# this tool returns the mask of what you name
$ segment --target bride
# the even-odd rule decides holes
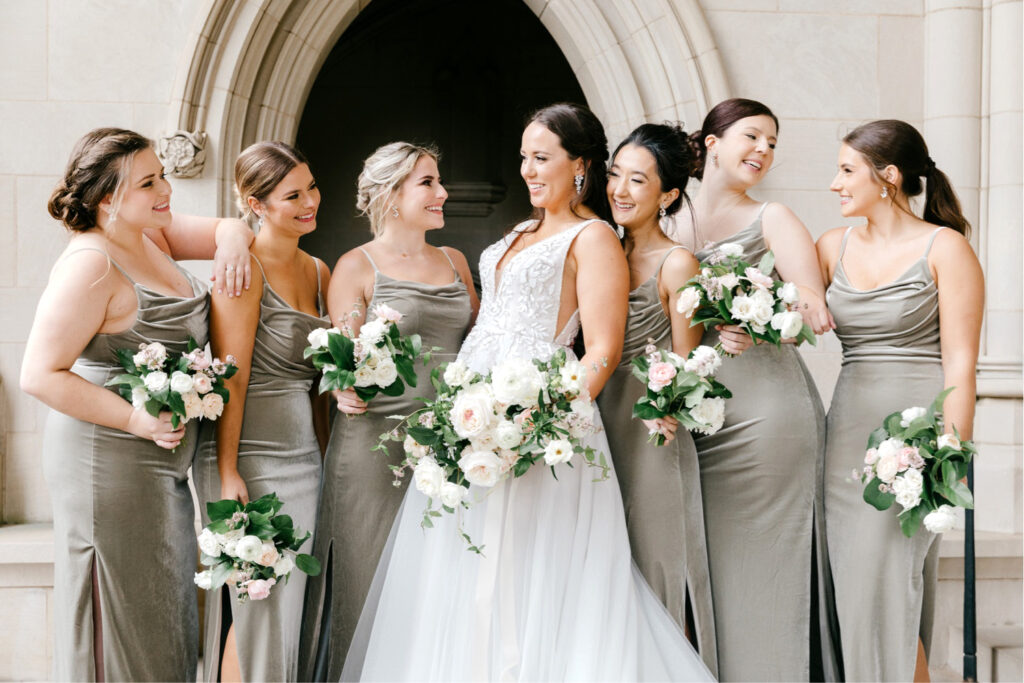
[[[541,466],[473,497],[482,499],[462,514],[462,527],[483,550],[483,557],[468,552],[452,515],[439,518],[431,530],[419,528],[425,497],[410,486],[380,563],[343,671],[343,680],[713,680],[681,632],[631,563],[622,502],[616,480],[600,481],[577,459],[574,467],[558,466],[557,480]],[[596,397],[620,358],[626,320],[629,282],[626,259],[611,225],[605,190],[607,143],[601,124],[589,110],[574,104],[555,104],[533,114],[522,136],[521,173],[529,189],[534,216],[484,251],[479,262],[484,297],[477,322],[461,348],[459,359],[484,374],[498,361],[510,358],[547,358],[559,348],[569,348],[581,326],[587,351],[583,357],[590,394]],[[607,439],[600,432],[589,440],[594,449],[608,453]]]

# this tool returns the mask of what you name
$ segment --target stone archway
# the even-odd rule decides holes
[[[311,86],[337,39],[370,0],[207,0],[200,31],[193,36],[175,86],[169,129],[207,133],[210,141],[202,183],[216,193],[218,211],[231,212],[232,160],[244,146],[262,138],[293,141]],[[595,113],[606,123],[610,140],[620,137],[641,121],[669,119],[697,122],[713,103],[729,95],[723,66],[698,0],[621,0],[615,3],[594,3],[589,0],[524,0],[562,49]]]

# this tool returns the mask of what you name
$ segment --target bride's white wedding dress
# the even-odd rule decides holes
[[[427,499],[411,485],[385,550],[346,662],[342,680],[526,680],[714,680],[632,563],[620,493],[614,473],[609,481],[594,482],[594,471],[576,459],[573,468],[560,464],[557,481],[547,467],[533,467],[524,477],[507,480],[489,491],[473,487],[474,507],[461,513],[464,529],[483,550],[484,557],[468,552],[452,515],[435,518],[435,528],[424,530],[419,526]],[[483,374],[505,358],[547,358],[559,348],[569,348],[580,326],[577,312],[562,331],[556,330],[565,257],[574,239],[591,221],[587,221],[525,248],[506,263],[497,283],[495,267],[510,246],[516,231],[486,249],[480,258],[483,298],[478,320],[460,350],[459,359]],[[608,455],[608,443],[602,432],[589,439],[592,446]]]

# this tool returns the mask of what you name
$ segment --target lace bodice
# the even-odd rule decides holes
[[[578,234],[588,225],[599,220],[591,219],[526,247],[507,261],[500,274],[496,274],[496,267],[515,239],[531,222],[521,224],[507,235],[484,250],[479,263],[482,288],[481,308],[475,325],[460,350],[459,358],[477,372],[486,372],[501,358],[547,358],[559,348],[571,346],[579,329],[578,309],[560,332],[557,328],[564,266],[568,250]]]

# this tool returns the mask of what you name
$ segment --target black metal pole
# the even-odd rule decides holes
[[[965,510],[964,587],[963,618],[963,677],[965,681],[977,681],[976,605],[975,600],[975,549],[974,526],[974,510]],[[973,460],[968,464],[967,479],[967,484],[973,495]]]

